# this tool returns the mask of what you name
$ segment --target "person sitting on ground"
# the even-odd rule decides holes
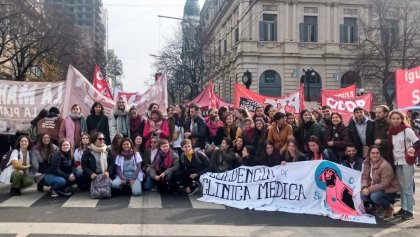
[[[265,151],[258,161],[259,165],[262,165],[270,167],[271,167],[282,164],[281,163],[282,159],[279,151],[274,148],[274,146],[273,142],[267,141],[264,144]]]
[[[349,136],[347,127],[344,125],[343,120],[341,114],[340,114],[336,112],[332,112],[334,113],[331,113],[331,126],[328,126],[324,134],[325,143],[324,141],[325,146],[333,151],[338,159],[342,157],[343,157],[345,148],[348,143],[350,143],[350,138]]]
[[[191,140],[186,139],[180,144],[183,150],[183,154],[181,156],[179,164],[179,169],[175,173],[176,178],[182,185],[185,189],[185,191],[188,195],[192,195],[196,193],[201,185],[200,186],[199,180],[200,176],[210,170],[209,160],[207,156],[202,152],[198,150],[193,150]]]
[[[144,156],[145,148],[143,141],[143,138],[138,134],[134,134],[134,140],[132,140],[134,145],[134,149],[136,153],[137,151],[141,156],[142,157]]]
[[[311,136],[308,140],[307,145],[308,147],[307,160],[328,160],[335,163],[339,163],[339,161],[335,154],[332,150],[328,149],[323,149],[322,145],[320,141],[317,137],[313,136]]]
[[[82,174],[74,172],[75,170],[75,166],[73,154],[73,150],[69,139],[64,138],[60,141],[59,146],[59,150],[54,153],[49,160],[49,167],[46,173],[45,178],[45,185],[51,186],[50,193],[51,197],[58,197],[59,195],[68,196],[72,195],[75,190],[71,188],[71,185],[77,183],[75,182],[80,182]]]
[[[149,168],[149,175],[152,179],[154,183],[157,187],[159,193],[164,194],[173,194],[178,191],[178,185],[176,180],[174,176],[175,171],[179,170],[179,158],[177,152],[172,150],[170,147],[169,141],[165,139],[161,139],[159,143],[159,147],[160,149],[156,157],[151,164]]]
[[[159,151],[159,138],[157,137],[152,137],[150,140],[150,147],[146,149],[145,154],[143,158],[142,165],[142,170],[146,177],[143,181],[143,189],[144,191],[148,191],[152,189],[154,184],[153,183],[152,177],[150,175],[151,164],[153,163],[157,156]]]
[[[285,145],[289,138],[293,137],[293,130],[291,126],[286,121],[286,116],[285,114],[281,112],[277,112],[274,116],[274,120],[270,129],[268,133],[268,141],[274,142],[274,146],[277,150],[281,150]]]
[[[222,141],[220,148],[216,147],[211,154],[210,165],[211,172],[219,173],[231,170],[237,167],[238,165],[238,160],[243,156],[237,157],[236,158],[236,154],[232,151],[232,142],[229,138],[225,137]]]
[[[257,164],[255,157],[255,150],[252,146],[248,145],[245,145],[242,154],[242,156],[239,162],[241,166],[256,166]]]
[[[289,162],[292,162],[305,161],[306,159],[305,155],[299,151],[298,146],[298,145],[295,139],[289,139],[285,146],[281,152],[281,164],[284,165]]]
[[[355,145],[351,143],[347,145],[345,151],[345,157],[341,159],[342,160],[342,165],[347,167],[353,169],[361,171],[363,162],[363,159],[359,156]]]
[[[45,174],[48,168],[48,159],[54,152],[58,150],[58,147],[54,144],[52,142],[48,133],[44,133],[39,136],[39,138],[37,143],[31,150],[31,161],[32,169],[34,173],[36,178],[39,180],[37,184],[37,190],[43,193],[43,189],[45,184],[45,179],[41,176],[37,178],[38,174]]]
[[[244,142],[242,138],[243,137],[238,137],[233,145],[233,148],[230,150],[235,153],[235,157],[236,155],[237,159],[240,159],[242,156],[242,152],[244,148]]]
[[[378,146],[374,145],[369,148],[368,157],[363,161],[362,182],[361,180],[362,185],[361,196],[362,200],[372,205],[368,212],[371,214],[375,214],[383,218],[392,218],[394,209],[393,204],[395,200],[396,193],[400,190],[400,186],[391,165],[381,157]],[[378,210],[382,207],[382,211]]]
[[[209,123],[206,123],[206,127],[207,141],[209,144],[214,144],[212,145],[218,146],[220,145],[223,139],[224,135],[224,131],[223,124],[220,124],[220,119],[218,115],[211,115],[209,121]]]
[[[142,185],[143,175],[141,167],[142,158],[138,152],[135,152],[133,148],[134,146],[132,142],[129,138],[124,138],[121,143],[120,153],[117,157],[115,161],[117,177],[112,181],[112,188],[121,190],[126,185],[131,186],[132,196],[140,196],[142,193]]]

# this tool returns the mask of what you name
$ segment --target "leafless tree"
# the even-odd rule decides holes
[[[364,80],[379,80],[382,84],[382,92],[388,105],[392,105],[392,103],[395,98],[395,92],[388,90],[395,82],[395,69],[400,68],[404,69],[419,65],[420,61],[420,5],[418,1],[412,0],[370,0],[372,6],[371,11],[372,15],[369,21],[360,21],[361,31],[360,53],[354,64],[354,70],[359,71]]]

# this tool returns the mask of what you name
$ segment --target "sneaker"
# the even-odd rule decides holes
[[[368,208],[366,208],[366,213],[368,214],[375,215],[379,209],[379,206],[375,205],[373,205]]]
[[[58,197],[60,195],[57,193],[58,192],[52,189],[50,191],[50,196],[54,198]]]
[[[187,194],[189,195],[193,195],[199,191],[199,184],[198,186],[197,182],[193,182],[193,183],[190,188],[191,192]]]
[[[39,183],[38,181],[37,187],[37,191],[42,192],[44,192],[44,183],[40,181]]]
[[[393,216],[394,209],[393,206],[389,206],[391,207],[386,208],[384,213],[383,216],[381,216],[382,219],[386,219],[394,217]]]
[[[405,213],[402,217],[403,220],[410,220],[414,218],[413,215],[413,213],[408,211],[405,211]]]
[[[10,191],[10,196],[21,196],[21,192],[19,188],[11,188]]]
[[[69,196],[73,194],[74,193],[72,193],[65,189],[66,190],[58,190],[57,193],[64,196]]]
[[[394,213],[393,215],[397,217],[401,217],[405,215],[406,211],[405,210],[401,208],[398,212]]]

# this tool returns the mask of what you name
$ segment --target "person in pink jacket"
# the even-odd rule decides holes
[[[150,117],[151,118],[146,121],[143,133],[143,139],[146,140],[146,148],[150,148],[150,138],[153,137],[157,137],[160,139],[168,139],[170,134],[168,121],[164,119],[163,120],[163,115],[161,111],[159,110],[152,110],[151,113]]]

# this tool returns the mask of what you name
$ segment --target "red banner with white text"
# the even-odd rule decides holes
[[[95,68],[93,78],[93,86],[102,94],[108,98],[113,99],[113,95],[112,94],[108,83],[105,77],[103,77],[98,65],[95,65]]]
[[[347,87],[335,90],[321,90],[322,93],[328,96],[334,96],[342,98],[352,98],[356,97],[356,85],[354,84]]]
[[[342,98],[335,96],[331,96],[324,93],[321,94],[322,98],[322,106],[327,105],[331,106],[333,112],[337,112],[341,114],[343,118],[343,123],[347,123],[352,116],[353,116],[354,108],[361,107],[365,110],[370,111],[372,110],[373,102],[373,98],[372,93],[367,93],[361,96],[357,96],[354,98]]]
[[[396,79],[395,81],[396,85],[396,100],[398,109],[410,109],[410,107],[416,107],[420,106],[420,65],[418,67],[406,70],[396,70],[396,75],[395,73]]]
[[[250,111],[253,112],[257,106],[263,105],[270,104],[278,108],[280,112],[291,112],[297,114],[305,108],[303,88],[302,84],[298,89],[284,96],[280,97],[270,97],[264,96],[247,89],[243,86],[238,83],[235,83],[235,93],[234,104],[236,108],[242,107],[246,108]]]

